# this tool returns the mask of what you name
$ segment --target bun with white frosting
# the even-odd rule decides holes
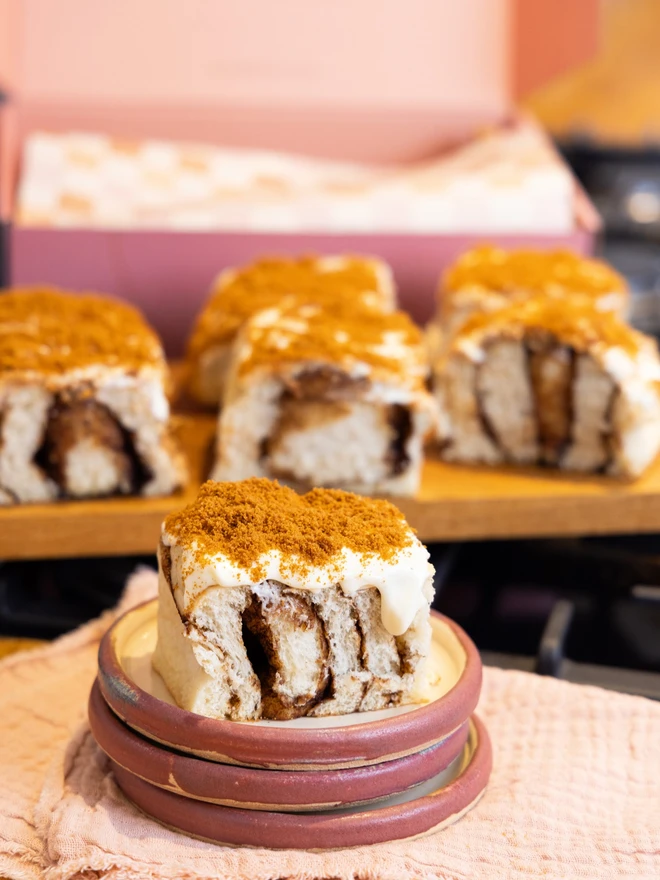
[[[660,362],[656,342],[626,325],[611,312],[601,311],[583,300],[565,301],[538,296],[491,314],[474,314],[455,335],[447,349],[435,362],[434,389],[439,407],[443,455],[448,461],[496,463],[543,464],[569,470],[637,477],[654,461],[660,449]]]
[[[413,701],[424,687],[424,670],[431,639],[429,610],[433,595],[433,570],[426,551],[395,506],[383,500],[366,499],[338,490],[315,489],[303,496],[266,479],[252,479],[237,483],[205,483],[193,505],[165,520],[159,551],[158,642],[153,662],[179,706],[200,715],[237,720],[288,719],[306,715],[332,715],[386,708]]]
[[[97,295],[68,293],[47,287],[9,290],[0,296],[0,504],[41,502],[64,498],[89,498],[119,494],[151,496],[171,494],[185,482],[187,467],[171,430],[167,388],[170,376],[159,339],[140,313],[129,304]]]
[[[213,479],[239,480],[251,477],[276,478],[302,491],[315,486],[335,487],[366,494],[413,495],[419,486],[425,435],[434,427],[435,411],[433,399],[425,385],[430,370],[419,330],[404,312],[386,313],[357,302],[340,302],[331,310],[290,300],[252,316],[237,338],[223,408],[219,416]]]

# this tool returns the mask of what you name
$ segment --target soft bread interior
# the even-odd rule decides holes
[[[521,340],[501,339],[485,345],[482,358],[474,361],[461,352],[449,356],[436,373],[436,397],[440,413],[442,452],[446,460],[493,464],[503,462],[550,465],[568,470],[636,477],[653,461],[660,449],[660,395],[656,387],[640,375],[616,382],[596,358],[559,343],[550,334],[534,331]]]
[[[258,680],[247,658],[240,634],[240,616],[237,612],[243,601],[235,590],[221,591],[230,595],[217,598],[221,601],[214,603],[212,597],[207,595],[199,610],[198,623],[185,625],[180,615],[171,590],[161,568],[159,572],[158,639],[153,658],[153,666],[162,677],[178,705],[189,711],[210,717],[251,720],[260,717],[261,692]],[[209,618],[221,623],[219,629],[214,632],[203,629],[204,621],[210,622]],[[230,625],[238,618],[238,638]],[[209,616],[209,606],[216,605]],[[222,647],[217,646],[223,638]]]
[[[429,605],[434,595],[431,576],[424,587],[425,603],[404,635],[395,638],[386,631],[381,620],[380,594],[373,586],[347,597],[337,586],[315,592],[291,589],[275,581],[266,581],[254,587],[212,588],[205,590],[188,613],[182,616],[169,583],[166,549],[160,548],[158,638],[153,663],[180,707],[209,717],[249,720],[260,718],[288,719],[306,715],[331,715],[385,708],[414,700],[414,691],[430,649]]]
[[[338,487],[365,494],[412,495],[419,486],[423,456],[423,442],[431,420],[429,413],[416,405],[393,404],[365,397],[365,383],[334,370],[341,379],[323,382],[312,378],[301,391],[301,377],[283,382],[272,377],[260,376],[252,382],[240,382],[232,374],[219,419],[215,462],[211,478],[218,481],[237,480],[262,476],[278,480],[303,491],[313,487]]]

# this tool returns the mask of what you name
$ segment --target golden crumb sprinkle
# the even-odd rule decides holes
[[[517,250],[509,251],[489,246],[481,246],[466,252],[447,271],[444,277],[444,290],[451,292],[470,286],[478,286],[487,290],[503,293],[523,290],[533,293],[555,294],[570,293],[599,296],[609,293],[627,291],[626,281],[613,268],[603,261],[587,258],[567,250],[544,251],[536,250]]]
[[[201,565],[208,556],[221,555],[248,572],[255,581],[266,576],[261,558],[273,550],[280,551],[291,573],[303,576],[308,569],[332,565],[344,549],[368,556],[392,559],[398,551],[412,543],[414,534],[400,511],[388,501],[364,497],[340,490],[316,488],[302,496],[277,482],[261,478],[254,478],[239,482],[207,482],[201,486],[196,500],[181,511],[169,515],[164,522],[163,531],[180,546],[195,547],[197,560]]]
[[[238,375],[244,375],[263,367],[277,370],[283,366],[308,363],[333,365],[349,372],[364,375],[376,374],[381,378],[416,390],[422,388],[427,374],[427,363],[420,330],[406,313],[400,311],[385,313],[354,302],[341,301],[330,310],[317,306],[287,302],[280,308],[261,312],[247,323],[240,338]]]
[[[277,258],[264,258],[247,267],[221,274],[209,300],[200,314],[189,342],[188,355],[193,358],[213,344],[223,344],[230,341],[246,320],[258,311],[278,305],[286,296],[298,297],[307,302],[331,303],[340,298],[352,298],[369,293],[375,301],[382,300],[383,307],[388,306],[373,260],[358,257],[324,258],[309,256],[297,259]]]
[[[97,365],[135,369],[151,364],[159,365],[164,361],[159,339],[136,308],[111,298],[93,294],[74,294],[48,288],[25,288],[0,292],[0,373],[38,372],[55,373]]]
[[[467,339],[474,339],[481,343],[492,337],[501,334],[519,336],[530,330],[544,331],[552,334],[561,342],[580,351],[589,351],[596,347],[619,347],[634,356],[647,342],[647,337],[632,329],[612,312],[599,310],[586,298],[570,300],[548,299],[542,295],[517,303],[495,312],[475,314],[469,318],[454,337],[452,348],[461,347]]]

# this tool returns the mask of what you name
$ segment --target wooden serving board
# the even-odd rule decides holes
[[[660,530],[660,460],[637,482],[627,483],[601,477],[580,477],[536,469],[470,467],[446,464],[431,457],[426,463],[420,491],[415,499],[394,499],[424,542],[489,538],[540,537],[652,532]],[[164,499],[116,498],[0,508],[0,560],[143,554],[154,553],[164,515],[190,502],[208,469],[216,419],[213,415],[188,413],[177,416],[179,437],[191,464],[192,481],[185,491]]]

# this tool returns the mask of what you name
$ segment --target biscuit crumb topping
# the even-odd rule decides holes
[[[67,293],[56,289],[34,287],[0,292],[0,373],[36,372],[50,374],[97,365],[135,369],[148,365],[161,365],[164,361],[159,339],[138,310],[129,304],[101,295]]]
[[[634,356],[649,343],[647,338],[627,325],[612,312],[599,310],[583,299],[568,300],[552,299],[538,296],[491,313],[480,313],[472,315],[460,329],[454,338],[451,348],[459,348],[469,339],[483,344],[488,338],[502,334],[520,339],[529,330],[545,331],[555,336],[559,341],[580,351],[589,351],[596,347],[617,347]]]
[[[600,260],[584,257],[567,250],[544,251],[526,250],[508,251],[490,246],[482,246],[473,249],[462,255],[445,274],[443,286],[446,291],[453,292],[466,287],[477,286],[487,290],[503,293],[524,291],[530,294],[541,293],[552,295],[578,293],[596,298],[608,293],[626,291],[627,287],[625,280],[611,266]]]
[[[265,574],[261,557],[273,551],[281,552],[284,565],[290,573],[301,576],[313,568],[330,567],[340,562],[341,552],[345,549],[364,555],[388,560],[415,540],[414,533],[399,510],[388,501],[364,497],[340,490],[316,488],[302,496],[276,482],[261,478],[254,478],[239,482],[205,482],[193,503],[166,518],[162,529],[176,544],[195,549],[195,555],[200,564],[210,556],[222,555],[246,571],[256,582]]]
[[[331,365],[352,373],[377,377],[402,385],[415,391],[422,391],[428,370],[421,332],[406,313],[400,311],[385,313],[354,302],[338,302],[333,309],[327,310],[320,306],[303,305],[288,300],[280,308],[267,310],[256,315],[246,325],[240,340],[238,373],[242,376],[262,367],[277,369],[288,365],[313,363]]]
[[[375,306],[385,300],[373,261],[365,258],[347,257],[333,259],[308,256],[299,259],[265,258],[231,273],[220,275],[216,288],[199,316],[189,343],[188,352],[190,357],[196,357],[211,345],[229,342],[246,320],[255,313],[278,305],[286,296],[295,296],[306,302],[330,304],[341,298],[352,300],[362,295]]]

